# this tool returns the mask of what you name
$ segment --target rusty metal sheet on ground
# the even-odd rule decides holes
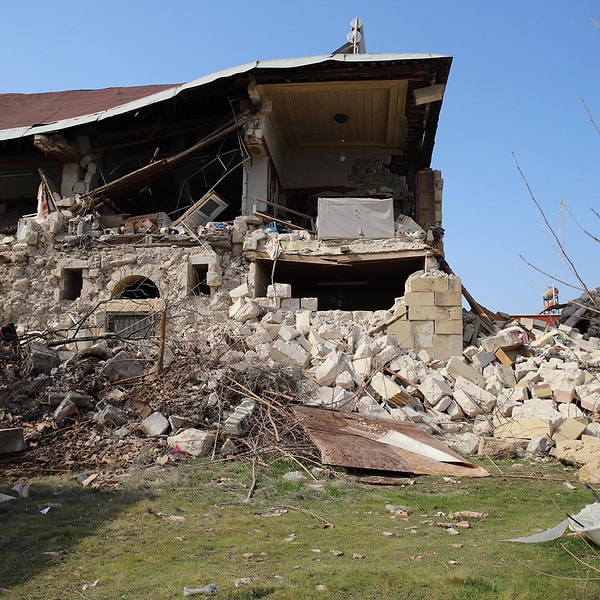
[[[461,477],[484,477],[490,475],[485,469],[467,461],[414,423],[396,421],[391,419],[368,417],[354,413],[342,412],[307,406],[295,406],[293,410],[300,423],[320,451],[323,463],[329,465],[355,469],[401,473],[456,476]]]

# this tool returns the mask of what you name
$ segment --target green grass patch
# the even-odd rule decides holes
[[[198,588],[215,581],[218,596],[235,600],[256,598],[308,600],[312,598],[377,599],[413,598],[471,600],[591,599],[600,597],[600,564],[598,551],[581,538],[569,536],[542,544],[519,544],[502,541],[550,527],[593,500],[583,485],[568,490],[562,480],[573,480],[574,472],[556,463],[514,462],[484,466],[496,475],[485,479],[416,478],[401,486],[372,486],[342,478],[286,482],[283,475],[297,467],[282,462],[257,471],[257,486],[249,500],[253,469],[246,462],[216,463],[193,461],[177,468],[152,468],[134,473],[113,489],[84,489],[73,479],[42,478],[32,481],[29,498],[0,505],[1,541],[0,585],[3,597],[19,599],[93,598],[97,600],[160,600],[183,597],[183,587]],[[458,511],[476,511],[487,516],[467,518],[470,528],[456,528],[460,535],[452,535],[439,524],[453,522],[451,514]],[[393,513],[386,505],[405,508],[408,514]],[[45,515],[39,511],[42,506],[51,506]],[[5,482],[5,493],[14,482]]]

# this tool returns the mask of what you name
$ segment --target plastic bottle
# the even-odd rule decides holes
[[[215,595],[217,591],[217,587],[216,583],[212,583],[200,588],[192,588],[184,587],[183,591],[183,595],[187,596],[199,594],[210,595]]]

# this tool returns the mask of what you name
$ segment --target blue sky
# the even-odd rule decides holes
[[[367,51],[447,54],[454,58],[439,124],[432,167],[441,170],[444,180],[443,207],[446,259],[472,296],[489,310],[516,314],[540,312],[543,292],[552,283],[559,288],[561,302],[580,297],[576,279],[565,266],[516,166],[516,159],[544,213],[586,285],[592,289],[600,285],[596,258],[600,245],[583,233],[568,213],[572,213],[581,226],[600,238],[600,220],[591,209],[600,211],[598,166],[600,139],[582,101],[600,127],[600,4],[595,0],[423,0],[419,2],[399,0],[342,1],[332,0],[275,1],[135,0],[53,0],[4,1],[0,5],[0,92],[27,93],[190,81],[219,70],[257,60],[327,54],[343,44],[352,19],[357,16],[363,21]],[[524,261],[547,273],[542,275]]]

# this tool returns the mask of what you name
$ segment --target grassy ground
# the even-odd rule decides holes
[[[338,478],[316,481],[289,482],[282,476],[295,467],[280,463],[258,472],[256,493],[247,501],[253,477],[249,463],[212,463],[193,461],[175,468],[153,467],[132,474],[113,488],[89,490],[72,479],[41,478],[31,482],[29,498],[0,504],[1,541],[0,586],[2,598],[31,599],[163,600],[182,597],[184,587],[199,588],[214,581],[219,597],[237,600],[255,598],[282,599],[340,598],[347,599],[388,599],[409,598],[482,600],[487,599],[600,599],[600,554],[580,537],[567,536],[543,544],[519,544],[502,541],[552,526],[593,501],[590,492],[573,480],[573,472],[559,464],[530,462],[481,463],[493,474],[490,478],[454,480],[440,477],[419,477],[401,486],[373,486]],[[470,528],[459,528],[456,511],[473,511],[486,514],[467,518]],[[438,524],[454,523],[458,536]],[[574,481],[575,491],[565,486],[564,481]]]

